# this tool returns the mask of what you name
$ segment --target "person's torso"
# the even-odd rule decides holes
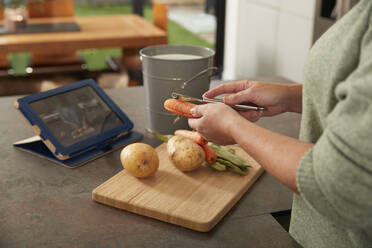
[[[311,50],[305,65],[303,75],[304,81],[303,92],[303,106],[301,130],[300,139],[306,141],[315,143],[320,136],[327,125],[327,117],[332,111],[338,101],[335,94],[335,88],[349,76],[358,66],[361,42],[369,23],[372,1],[368,0],[364,0],[355,7],[350,12],[327,31],[314,45]]]
[[[318,40],[311,50],[304,68],[303,107],[301,126],[300,139],[309,142],[316,143],[327,126],[327,118],[337,104],[338,100],[335,93],[335,88],[341,83],[346,80],[351,73],[357,68],[359,61],[361,43],[369,24],[372,8],[372,0],[363,0],[355,7],[343,18],[334,25]],[[347,230],[332,223],[316,212],[299,196],[295,194],[292,209],[292,215],[290,233],[296,240],[306,247],[355,247],[358,242],[358,232],[353,230]]]

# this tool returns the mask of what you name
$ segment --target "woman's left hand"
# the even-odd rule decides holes
[[[206,140],[222,145],[234,144],[236,143],[233,138],[231,134],[231,130],[238,119],[244,119],[237,112],[230,107],[224,104],[214,103],[208,103],[210,104],[199,105],[193,108],[191,112],[195,118],[189,118],[188,122],[190,127],[199,132]]]

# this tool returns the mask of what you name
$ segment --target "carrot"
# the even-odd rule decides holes
[[[197,144],[202,145],[206,144],[207,142],[199,133],[195,131],[192,131],[181,129],[177,130],[176,130],[174,134],[177,136],[182,136],[190,139],[197,143]]]
[[[191,113],[191,109],[197,105],[191,103],[182,101],[177,99],[167,99],[164,103],[164,107],[166,110],[175,114],[184,116],[192,118],[193,116]]]
[[[208,164],[212,164],[212,163],[216,162],[217,158],[217,156],[214,150],[207,144],[204,144],[200,146],[203,148],[203,149],[205,153],[205,159]]]

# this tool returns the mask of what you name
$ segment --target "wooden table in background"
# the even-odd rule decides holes
[[[54,53],[57,51],[63,51],[67,53],[81,49],[102,48],[118,47],[132,51],[139,48],[152,45],[167,44],[167,33],[159,28],[150,23],[143,18],[137,15],[108,15],[106,16],[72,17],[44,18],[35,18],[29,21],[32,23],[75,22],[76,22],[82,30],[78,32],[64,32],[21,34],[0,35],[0,54],[17,53],[21,52]]]

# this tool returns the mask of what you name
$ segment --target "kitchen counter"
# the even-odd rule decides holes
[[[136,247],[287,247],[300,247],[269,213],[291,209],[292,193],[268,174],[264,173],[250,189],[214,229],[207,233],[201,233],[103,205],[92,201],[91,193],[93,189],[123,169],[119,157],[120,151],[116,151],[76,169],[69,169],[13,148],[12,143],[34,135],[31,127],[23,117],[13,106],[16,97],[1,97],[0,102],[0,112],[2,116],[0,120],[1,147],[0,154],[0,247]],[[132,88],[107,90],[108,95],[116,102],[135,124],[135,129],[145,134],[142,142],[155,146],[161,143],[145,131],[146,125],[144,90],[141,86]],[[280,116],[261,120],[257,123],[272,130],[297,138],[300,122],[300,115],[287,113]]]

